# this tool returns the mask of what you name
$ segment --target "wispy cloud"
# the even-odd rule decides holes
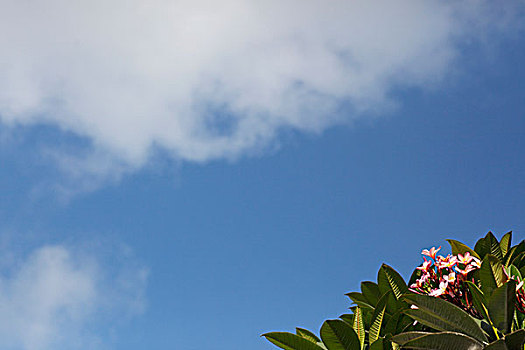
[[[517,27],[523,11],[523,2],[493,3],[489,1],[355,1],[285,0],[273,1],[233,0],[215,1],[199,0],[167,1],[163,0],[67,1],[61,0],[33,1],[3,0],[0,22],[0,119],[4,125],[51,125],[88,140],[92,154],[86,157],[85,171],[98,177],[115,171],[108,164],[117,163],[117,174],[145,165],[153,149],[162,149],[175,159],[194,161],[236,157],[271,145],[282,128],[316,133],[339,123],[347,123],[367,112],[381,112],[393,105],[392,92],[398,87],[432,87],[445,78],[459,55],[462,43],[486,38],[496,31]],[[75,163],[68,156],[61,164]]]
[[[103,263],[98,255],[82,253],[82,250],[61,245],[48,245],[39,248],[22,258],[16,254],[7,254],[11,259],[2,262],[2,271],[0,281],[0,348],[16,350],[103,349],[110,345],[111,341],[107,332],[108,325],[121,323],[122,319],[141,312],[144,305],[143,295],[147,274],[145,268],[124,266],[109,266]]]

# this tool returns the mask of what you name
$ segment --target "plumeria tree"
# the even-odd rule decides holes
[[[456,240],[449,240],[453,253],[446,256],[438,255],[441,248],[433,248],[422,250],[423,262],[414,271],[408,283],[390,266],[383,264],[378,273],[377,282],[367,281],[361,283],[361,291],[346,294],[352,300],[351,313],[342,315],[337,319],[325,321],[320,330],[320,337],[309,331],[297,327],[295,334],[284,332],[271,332],[262,335],[271,342],[284,350],[342,350],[425,349],[448,350],[457,349],[480,350],[525,350],[525,289],[523,279],[525,275],[525,240],[512,247],[512,232],[505,234],[500,241],[490,232],[479,240],[473,249]]]

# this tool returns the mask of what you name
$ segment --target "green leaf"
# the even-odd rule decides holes
[[[497,288],[497,284],[490,263],[488,259],[484,259],[481,265],[481,267],[477,272],[481,286],[481,289],[485,295],[491,295],[492,291]]]
[[[512,280],[495,290],[487,301],[487,307],[491,318],[495,326],[505,334],[506,333],[510,332],[513,319],[516,283]]]
[[[357,304],[359,302],[364,304],[368,304],[371,308],[373,308],[369,303],[369,302],[365,296],[361,293],[357,292],[352,292],[344,294],[349,297],[353,302]]]
[[[522,276],[522,275],[519,269],[514,265],[511,265],[506,268],[507,272],[508,275],[515,280],[523,281]]]
[[[525,275],[525,267],[522,268],[518,271],[520,271],[520,275],[523,276]]]
[[[365,331],[363,319],[362,310],[358,307],[357,307],[354,312],[354,319],[353,328],[358,337],[361,347],[361,349],[364,349],[365,339]]]
[[[318,343],[322,341],[313,333],[305,329],[300,328],[296,328],[296,334],[303,338],[308,340],[314,343]]]
[[[362,317],[365,331],[366,329],[367,331],[370,327],[372,323],[372,317],[375,310],[375,309],[360,308],[362,312]]]
[[[354,304],[355,304],[363,309],[369,309],[373,310],[375,308],[371,305],[370,305],[367,299],[362,293],[356,292],[352,292],[345,294],[347,296],[352,300]]]
[[[404,301],[400,299],[396,299],[396,298],[391,290],[384,295],[388,295],[386,303],[386,309],[385,313],[391,316],[397,312],[404,309],[408,308],[408,305]]]
[[[505,266],[506,266],[510,265],[511,261],[513,258],[517,248],[517,246],[512,246],[509,251],[506,256],[505,255],[504,262]]]
[[[285,350],[323,350],[323,348],[316,344],[312,343],[312,342],[297,335],[291,333],[285,332],[270,332],[262,335],[268,340],[277,346]]]
[[[525,331],[524,329],[520,329],[510,334],[507,334],[504,339],[507,346],[509,350],[523,350],[523,348],[525,340]]]
[[[375,342],[379,337],[382,329],[387,299],[390,292],[383,295],[377,304],[375,311],[372,318],[372,322],[371,326],[369,330],[369,343],[371,344]]]
[[[491,267],[498,287],[502,286],[507,280],[507,276],[506,278],[503,268],[504,269],[502,262],[498,259],[493,257],[492,255],[488,255],[487,257],[490,262]]]
[[[510,249],[511,245],[512,235],[512,231],[511,231],[507,233],[501,238],[500,245],[502,256],[505,257]]]
[[[473,303],[475,308],[488,323],[492,325],[492,322],[490,318],[487,306],[487,302],[483,293],[477,286],[477,285],[470,281],[466,281],[470,292],[473,299]]]
[[[417,338],[419,338],[429,334],[433,334],[431,332],[411,331],[409,332],[405,332],[392,337],[392,341],[402,346],[402,345],[407,343]]]
[[[476,252],[466,245],[456,240],[451,239],[447,239],[451,247],[453,256],[454,255],[458,255],[459,254],[463,255],[467,252],[468,252],[473,256],[479,259],[481,259],[479,255]]]
[[[368,310],[372,312],[373,312],[374,308],[374,307],[367,303],[362,302],[358,301],[359,302],[355,302],[356,306],[360,307],[363,311]]]
[[[392,340],[401,345],[403,349],[421,349],[444,350],[456,350],[460,349],[477,350],[482,350],[484,345],[472,338],[460,333],[450,332],[442,332],[440,333],[428,333],[421,336],[417,336],[411,339],[407,337],[401,337],[403,334],[393,337]],[[411,340],[406,341],[407,338]]]
[[[503,260],[503,256],[500,244],[497,239],[492,232],[488,232],[486,236],[478,241],[475,246],[475,250],[479,255],[483,259],[487,254],[491,254],[497,257],[501,261]]]
[[[383,339],[378,339],[378,340],[371,344],[369,348],[369,350],[384,350],[383,341]]]
[[[490,254],[494,255],[495,257],[499,259],[501,263],[503,259],[503,255],[502,253],[500,244],[497,239],[492,233],[493,232],[489,232],[486,237],[487,238],[490,245]]]
[[[505,339],[500,339],[491,343],[483,349],[488,350],[509,350],[504,340]]]
[[[394,334],[398,333],[396,331],[398,324],[399,321],[402,316],[404,316],[402,309],[391,316],[389,320],[387,321],[385,326],[384,329],[384,334]]]
[[[369,304],[375,307],[377,304],[381,296],[378,285],[375,283],[370,281],[366,281],[361,283],[361,289],[362,293]]]
[[[328,320],[324,322],[320,332],[323,342],[329,350],[357,350],[361,349],[361,345],[357,335],[353,328],[345,322],[341,320]]]
[[[353,325],[354,321],[354,314],[342,314],[344,315],[340,315],[339,318],[346,322],[350,325]]]
[[[388,291],[388,290],[392,290],[397,300],[404,294],[408,292],[408,287],[403,279],[400,274],[391,267],[383,263],[378,273],[378,286],[380,291],[382,295]]]
[[[407,330],[413,323],[413,319],[407,315],[403,313],[398,322],[396,330],[396,334]]]
[[[511,263],[520,269],[524,267],[525,265],[525,252],[522,252],[516,256],[512,259]]]
[[[387,335],[389,334],[394,335],[398,334],[402,332],[409,326],[413,323],[413,319],[403,313],[407,309],[402,309],[397,312],[392,316],[390,318],[386,323],[383,334]]]
[[[525,338],[525,329],[520,329],[512,333],[508,334],[502,339],[493,342],[486,347],[485,346],[485,350],[523,350],[524,346]]]
[[[505,265],[507,265],[511,264],[514,259],[521,254],[525,252],[525,241],[523,241],[519,243],[519,244],[512,247],[505,258]]]
[[[444,331],[461,332],[478,340],[484,342],[488,341],[485,334],[476,321],[467,313],[455,305],[442,299],[424,295],[412,294],[406,294],[402,297],[405,301],[418,307],[417,309],[412,309],[404,310],[406,314],[425,325],[440,331]]]
[[[388,350],[391,348],[388,346],[388,342],[383,338],[379,338],[379,339],[372,343],[371,344],[369,348],[369,350]]]
[[[503,285],[506,279],[503,270],[503,266],[500,260],[491,254],[487,254],[483,260],[481,266],[479,270],[479,277],[481,284],[481,289],[485,295],[490,295],[493,290]]]
[[[398,334],[402,332],[406,331],[411,327],[414,322],[414,320],[409,316],[404,314],[404,313],[399,317],[399,321],[397,323],[396,331],[392,334]]]
[[[516,329],[523,328],[525,328],[525,314],[524,314],[520,312],[515,312],[516,324]]]
[[[477,252],[480,257],[480,259],[483,259],[485,255],[490,253],[491,252],[490,245],[490,241],[487,233],[487,236],[483,238],[480,238],[475,245],[475,246],[474,250]]]

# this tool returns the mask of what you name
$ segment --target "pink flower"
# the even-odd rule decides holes
[[[424,274],[418,279],[417,279],[415,283],[411,285],[411,288],[419,288],[423,287],[426,282],[428,281],[429,275],[430,274]]]
[[[448,281],[443,281],[441,282],[440,283],[439,288],[433,290],[428,294],[431,296],[437,297],[445,293],[446,290],[448,286]]]
[[[458,261],[463,264],[468,264],[472,261],[473,257],[473,255],[472,257],[468,251],[463,255],[462,254],[458,254]]]
[[[433,261],[424,259],[424,261],[422,265],[418,267],[416,267],[416,269],[424,271],[428,271],[429,268],[432,264],[432,262]]]
[[[452,272],[448,275],[443,276],[443,279],[448,283],[454,283],[456,279],[456,274],[453,272]]]
[[[436,255],[436,254],[441,248],[441,246],[437,249],[434,248],[436,247],[432,247],[430,250],[430,251],[426,249],[422,250],[421,254],[424,255],[428,256],[433,259],[435,259]]]
[[[472,265],[468,265],[464,268],[466,269],[461,269],[456,266],[456,271],[462,275],[465,276],[470,272],[477,269],[478,268]]]
[[[516,291],[517,291],[523,286],[524,282],[525,281],[523,281],[519,282],[516,286]]]
[[[450,268],[454,266],[457,262],[457,260],[456,256],[449,255],[445,258],[441,256],[438,256],[436,260],[436,266],[440,269],[446,268]]]
[[[481,266],[481,262],[478,258],[474,257],[472,257],[472,261],[471,262],[472,266],[474,266],[476,268],[480,268]]]

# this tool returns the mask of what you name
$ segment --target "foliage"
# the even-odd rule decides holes
[[[505,234],[500,241],[490,232],[478,241],[473,249],[458,241],[448,240],[453,252],[446,257],[436,255],[441,247],[421,251],[427,257],[421,265],[415,269],[408,285],[392,267],[383,264],[378,273],[376,282],[366,281],[361,283],[361,291],[345,294],[352,300],[351,313],[342,315],[338,319],[324,321],[320,331],[320,338],[311,332],[300,328],[296,328],[296,334],[284,332],[271,332],[262,335],[271,342],[284,350],[369,350],[424,349],[447,350],[457,349],[482,350],[525,350],[525,289],[522,276],[525,276],[525,240],[511,247],[512,232]]]

